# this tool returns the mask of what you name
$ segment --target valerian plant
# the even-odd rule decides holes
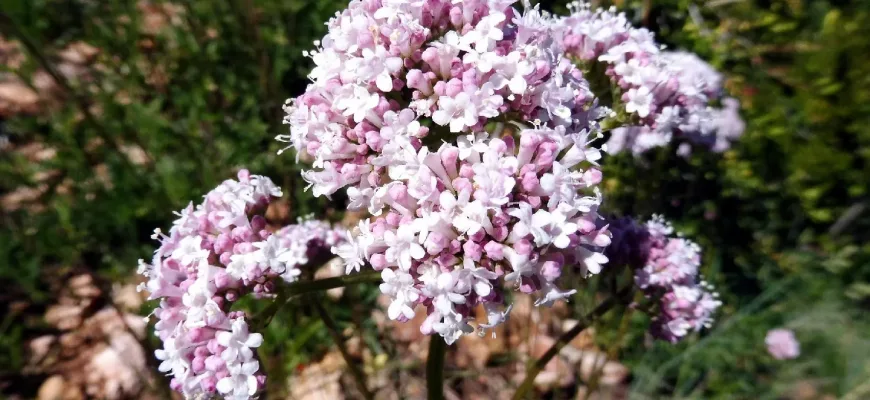
[[[316,197],[346,192],[351,210],[365,210],[370,215],[350,231],[337,230],[324,223],[309,221],[272,233],[261,216],[268,202],[282,193],[268,178],[241,172],[238,181],[226,181],[207,195],[203,204],[183,210],[168,236],[157,232],[162,244],[151,264],[143,264],[152,298],[161,298],[156,331],[164,343],[161,370],[173,374],[173,388],[190,397],[254,398],[263,390],[265,380],[254,351],[263,341],[245,312],[232,309],[232,302],[247,294],[281,303],[289,294],[328,288],[317,281],[297,281],[301,267],[312,263],[316,253],[330,250],[343,259],[348,280],[336,284],[380,279],[380,291],[389,298],[388,318],[407,323],[420,311],[427,315],[419,331],[432,336],[427,370],[429,398],[441,398],[445,346],[474,331],[484,336],[510,316],[512,292],[531,294],[539,307],[569,300],[580,287],[562,276],[568,268],[583,277],[631,275],[629,283],[612,287],[608,297],[529,368],[515,398],[526,396],[538,371],[574,336],[617,304],[628,304],[637,292],[645,302],[633,305],[652,314],[652,335],[673,342],[710,324],[719,302],[711,287],[700,279],[700,248],[658,217],[642,225],[630,219],[609,220],[602,217],[601,168],[606,152],[627,149],[638,152],[675,141],[721,150],[740,130],[714,119],[734,120],[734,113],[711,108],[720,91],[718,74],[694,55],[662,52],[649,30],[633,28],[621,14],[576,3],[569,17],[557,17],[529,6],[512,8],[513,1],[443,1],[357,0],[328,22],[329,33],[308,54],[315,63],[306,92],[284,105],[291,134],[277,137],[314,163],[303,175]],[[487,318],[475,321],[477,307],[483,307]]]

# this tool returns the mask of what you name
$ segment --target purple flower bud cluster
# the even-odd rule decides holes
[[[245,169],[238,173],[238,180],[227,180],[208,193],[200,205],[191,204],[180,212],[167,236],[157,229],[154,238],[161,242],[150,265],[140,260],[140,272],[149,279],[139,287],[150,292],[149,299],[160,299],[160,304],[154,313],[158,320],[154,331],[163,343],[163,349],[157,350],[155,355],[162,361],[159,370],[173,375],[171,387],[188,397],[207,398],[220,394],[227,399],[250,399],[263,388],[265,377],[260,370],[255,351],[263,342],[262,334],[250,332],[247,317],[243,311],[230,311],[233,303],[242,296],[251,293],[259,298],[272,293],[280,280],[293,281],[299,276],[301,267],[320,254],[327,253],[329,248],[344,242],[344,235],[321,222],[305,220],[298,225],[287,227],[274,234],[267,230],[263,214],[271,201],[283,194],[267,177],[251,175]]]
[[[634,218],[628,217],[601,221],[600,225],[608,225],[612,235],[611,243],[606,249],[604,254],[609,260],[609,264],[615,266],[627,266],[633,269],[643,268],[646,262],[650,252],[651,235],[644,224],[639,224]]]
[[[699,270],[701,259],[699,246],[687,239],[674,235],[673,227],[661,217],[656,216],[642,226],[629,218],[623,218],[611,222],[609,228],[613,236],[613,242],[605,254],[614,262],[617,260],[635,269],[635,283],[648,297],[657,299],[657,306],[651,331],[655,337],[672,342],[678,341],[693,331],[697,331],[711,324],[713,313],[721,304],[711,285],[700,279]]]
[[[510,7],[512,0],[456,1],[356,0],[328,23],[329,32],[310,55],[316,65],[306,92],[285,106],[291,134],[277,138],[314,157],[314,169],[303,173],[316,196],[329,195],[346,187],[351,209],[366,209],[376,218],[359,223],[348,242],[334,249],[345,261],[347,273],[368,264],[383,274],[382,292],[393,299],[387,313],[394,320],[410,320],[421,307],[428,315],[420,331],[440,335],[450,343],[472,330],[473,309],[481,304],[487,310],[488,320],[477,324],[481,333],[506,319],[505,289],[539,294],[538,305],[549,305],[576,292],[558,287],[563,266],[579,264],[589,273],[597,273],[606,261],[601,249],[609,243],[609,232],[596,227],[601,196],[597,187],[602,177],[597,164],[601,152],[591,143],[601,137],[597,122],[611,112],[597,105],[582,74],[564,55],[556,19],[531,7],[522,12]]]
[[[626,112],[636,118],[640,124],[615,128],[607,145],[608,151],[612,153],[628,150],[638,154],[655,147],[665,146],[676,138],[721,151],[728,149],[731,140],[743,133],[742,121],[734,108],[725,107],[732,112],[724,113],[709,107],[709,102],[720,98],[722,90],[722,76],[703,60],[691,53],[661,51],[651,32],[644,28],[633,28],[623,13],[617,13],[614,7],[608,10],[594,9],[587,3],[579,2],[570,5],[572,13],[561,21],[567,31],[564,40],[567,53],[581,63],[603,63],[611,82],[616,86]]]
[[[276,232],[274,236],[278,238],[279,248],[283,250],[279,261],[285,263],[287,267],[281,277],[288,282],[296,281],[301,272],[301,267],[320,261],[324,261],[333,256],[331,249],[336,246],[346,243],[347,239],[346,232],[333,227],[327,222],[314,219],[310,216],[302,218],[294,225],[289,225]]]

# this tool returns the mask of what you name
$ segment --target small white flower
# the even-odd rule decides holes
[[[449,125],[451,132],[461,132],[465,127],[473,125],[477,123],[477,116],[469,94],[464,92],[460,92],[453,98],[445,96],[441,97],[438,102],[439,108],[432,115],[432,121],[441,126]]]
[[[388,308],[388,316],[391,320],[395,320],[401,315],[410,320],[415,315],[413,308],[419,298],[420,291],[414,287],[415,282],[413,277],[408,272],[386,268],[382,271],[381,275],[384,282],[379,287],[382,293],[393,298],[392,302]]]
[[[158,368],[159,372],[171,372],[174,376],[179,378],[185,375],[189,371],[190,365],[186,356],[187,352],[183,346],[179,337],[169,337],[163,341],[164,349],[155,350],[155,357],[162,361]]]
[[[198,236],[186,236],[179,242],[177,248],[171,253],[171,258],[178,260],[181,265],[188,266],[199,262],[209,256],[209,251],[201,247],[202,237]]]
[[[262,258],[260,253],[255,251],[255,252],[240,254],[233,254],[230,259],[231,260],[226,269],[226,273],[230,276],[236,279],[245,279],[249,278],[248,269],[257,265]]]
[[[530,259],[529,255],[522,255],[518,253],[512,248],[506,245],[503,250],[506,256],[506,259],[511,267],[512,271],[504,276],[505,281],[520,283],[519,282],[522,277],[530,276],[536,273],[537,260]]]
[[[649,89],[645,86],[641,86],[640,88],[632,88],[627,93],[628,100],[625,106],[626,111],[630,113],[637,113],[641,118],[645,118],[650,115],[653,97]]]
[[[249,333],[248,325],[243,318],[238,318],[232,321],[231,332],[225,331],[218,332],[216,336],[218,343],[226,348],[221,354],[221,358],[229,363],[234,362],[247,362],[253,358],[253,351],[250,349],[259,347],[263,342],[263,338],[261,334],[257,333]]]
[[[479,132],[458,137],[457,140],[460,160],[466,160],[475,161],[479,160],[479,155],[487,151],[489,147],[487,143],[488,135],[486,132]]]
[[[395,263],[404,271],[409,271],[412,265],[412,260],[421,260],[426,254],[424,249],[419,243],[416,237],[417,232],[414,229],[412,225],[401,225],[397,231],[386,231],[384,234],[384,240],[388,248],[385,256],[388,262]]]
[[[224,394],[226,399],[248,399],[256,393],[258,388],[258,382],[255,374],[259,369],[259,364],[256,360],[252,360],[241,363],[233,363],[226,365],[230,375],[218,381],[216,389],[221,393]]]
[[[448,345],[452,344],[464,334],[470,333],[474,330],[466,321],[462,315],[455,313],[452,313],[443,315],[443,320],[433,323],[433,330],[440,334]]]
[[[506,18],[505,14],[498,12],[492,12],[480,20],[473,31],[466,33],[460,40],[462,47],[468,48],[472,45],[477,52],[486,52],[494,49],[496,42],[502,40],[504,36],[500,25],[504,22]]]
[[[343,111],[343,115],[348,116],[353,116],[353,120],[357,123],[361,122],[367,117],[368,113],[378,105],[380,99],[378,93],[370,93],[364,86],[348,86],[346,90],[342,94],[336,101],[336,108]]]
[[[585,271],[591,274],[596,274],[600,273],[603,264],[607,263],[609,260],[604,254],[590,250],[582,246],[577,246],[575,249],[575,257],[580,260],[582,265],[585,269]]]
[[[487,313],[487,323],[483,323],[479,324],[480,336],[486,335],[485,334],[486,329],[493,329],[492,336],[494,339],[496,335],[494,329],[495,327],[502,324],[507,321],[508,317],[513,305],[510,305],[503,311],[490,303],[485,303],[484,307]]]
[[[184,323],[185,327],[191,328],[208,326],[219,323],[224,317],[224,313],[213,299],[214,291],[207,287],[207,282],[198,279],[194,284],[190,286],[182,298],[183,304],[187,307],[186,318]]]
[[[566,216],[558,210],[551,213],[541,209],[536,212],[532,217],[532,222],[531,230],[534,237],[536,245],[541,246],[552,243],[556,247],[562,249],[567,248],[570,243],[570,235],[576,232],[578,227],[576,223],[568,222]]]
[[[536,300],[535,305],[538,306],[542,306],[551,307],[555,301],[563,300],[568,298],[577,292],[577,290],[573,290],[563,291],[550,282],[545,282],[541,292],[544,293],[544,297]]]
[[[482,229],[489,231],[492,227],[488,213],[488,209],[480,200],[476,200],[469,203],[463,208],[458,216],[454,218],[453,225],[456,229],[463,233],[471,235]]]
[[[481,297],[489,296],[493,289],[491,281],[496,279],[499,276],[494,272],[482,267],[475,266],[472,261],[466,257],[465,268],[457,271],[459,281],[466,285],[470,284],[475,294]]]
[[[345,273],[349,274],[353,271],[359,271],[364,264],[366,255],[365,248],[359,239],[352,236],[351,232],[347,230],[345,242],[331,248],[331,252],[341,258],[345,265]]]
[[[479,199],[484,205],[496,207],[505,205],[510,201],[510,197],[516,182],[514,178],[497,169],[489,168],[483,164],[476,164],[473,168],[475,174],[473,179],[478,188],[474,193],[475,199]]]

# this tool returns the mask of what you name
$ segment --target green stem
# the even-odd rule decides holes
[[[314,307],[323,321],[346,363],[355,381],[357,386],[363,397],[367,400],[373,400],[374,397],[367,387],[366,382],[366,378],[362,370],[360,370],[356,360],[352,357],[347,349],[343,335],[340,332],[336,323],[331,317],[321,303],[322,298],[312,293],[306,295],[306,300],[310,302]]]
[[[363,283],[369,283],[381,281],[381,273],[377,271],[367,271],[350,275],[346,275],[337,277],[308,281],[300,281],[291,283],[286,286],[285,290],[290,296],[314,292]]]
[[[444,396],[444,365],[446,349],[447,346],[444,340],[438,335],[432,335],[430,338],[430,343],[426,368],[426,375],[428,400],[443,400]]]
[[[519,400],[523,399],[532,392],[535,378],[560,351],[566,345],[578,335],[617,304],[617,300],[624,296],[617,295],[609,297],[601,303],[593,310],[585,315],[575,326],[568,331],[564,332],[548,350],[528,368],[526,376],[512,398],[514,400]]]
[[[254,317],[255,324],[254,328],[261,329],[268,325],[272,318],[277,312],[282,307],[294,296],[315,292],[362,283],[377,282],[381,280],[381,274],[376,271],[368,271],[355,274],[323,279],[307,281],[299,281],[288,284],[279,292],[277,297],[269,306]]]

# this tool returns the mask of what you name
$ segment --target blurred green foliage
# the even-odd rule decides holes
[[[34,116],[20,115],[0,122],[14,149],[36,144],[55,153],[42,161],[29,158],[16,151],[0,151],[0,194],[37,193],[30,201],[4,203],[0,226],[0,306],[12,308],[20,300],[39,318],[39,307],[52,300],[48,283],[74,270],[86,269],[112,280],[131,280],[138,258],[149,258],[155,242],[149,238],[154,227],[168,228],[173,213],[243,167],[273,177],[283,188],[290,207],[286,220],[318,210],[321,215],[327,200],[314,201],[299,183],[299,169],[292,155],[276,156],[279,145],[273,137],[284,132],[281,106],[287,96],[304,90],[309,62],[301,53],[326,31],[323,24],[342,4],[334,2],[229,0],[225,1],[134,1],[0,0],[0,33],[8,40],[18,40],[26,57],[21,66],[2,65],[0,72],[37,86],[40,71],[55,70],[62,79],[58,86],[72,88],[51,94],[58,97]],[[21,325],[0,323],[0,371],[17,371],[21,342],[4,339],[20,333]],[[60,52],[79,41],[99,49],[95,60],[74,74],[66,74]]]
[[[662,149],[637,160],[624,155],[606,160],[607,211],[645,216],[662,212],[705,248],[706,276],[719,287],[725,305],[716,326],[707,334],[680,345],[648,344],[644,339],[644,321],[638,319],[620,359],[633,369],[632,394],[637,397],[776,398],[793,390],[797,381],[809,382],[823,394],[869,396],[852,390],[870,376],[867,306],[870,302],[870,67],[870,4],[866,1],[782,0],[644,1],[617,1],[639,25],[647,26],[672,47],[695,51],[725,73],[729,92],[741,100],[748,131],[733,149],[721,155],[697,152],[687,159],[675,155],[674,149]],[[35,143],[56,151],[53,157],[35,161],[14,151],[0,151],[0,195],[30,187],[39,194],[31,202],[4,208],[0,221],[0,306],[24,300],[32,310],[52,300],[46,283],[73,270],[88,269],[110,280],[128,280],[139,258],[147,257],[152,249],[151,230],[168,225],[175,211],[242,167],[270,176],[289,193],[290,213],[284,220],[314,212],[322,216],[334,205],[305,193],[293,155],[278,156],[283,100],[304,90],[309,63],[301,55],[325,30],[323,22],[345,2],[290,0],[160,1],[0,0],[0,31],[5,38],[23,40],[32,45],[22,66],[0,66],[0,70],[34,86],[35,72],[60,66],[59,53],[70,44],[82,41],[100,50],[84,74],[63,78],[69,85],[44,112],[0,121],[15,148]],[[303,308],[266,330],[267,353],[282,355],[269,370],[286,372],[329,342],[317,319]],[[794,328],[806,354],[793,363],[774,362],[762,348],[765,331],[780,326]],[[22,326],[10,312],[0,322],[0,370],[10,371],[20,367]],[[336,318],[348,324],[355,314],[352,300],[335,306]],[[563,1],[549,1],[543,6],[564,11]],[[367,337],[370,347],[390,346]]]
[[[5,131],[16,148],[35,142],[56,151],[54,156],[39,163],[11,151],[0,154],[1,190],[5,193],[29,186],[43,193],[36,202],[4,211],[2,251],[4,262],[0,279],[12,281],[30,296],[39,296],[39,276],[55,269],[80,264],[122,277],[129,274],[136,259],[148,254],[150,230],[165,225],[175,211],[242,167],[272,175],[291,192],[292,212],[297,216],[311,212],[323,205],[301,194],[303,187],[296,184],[297,169],[292,156],[277,157],[274,136],[283,132],[281,105],[288,94],[305,89],[304,72],[310,67],[301,52],[323,33],[323,23],[341,4],[296,1],[154,2],[120,1],[107,2],[39,0],[27,2],[3,1],[0,10],[10,18],[1,25],[6,39],[25,37],[35,45],[22,66],[10,71],[32,84],[33,72],[46,67],[38,59],[42,57],[57,70],[59,50],[80,40],[100,50],[82,78],[65,77],[74,90],[63,93],[58,106],[34,116],[19,116],[5,121]]]

